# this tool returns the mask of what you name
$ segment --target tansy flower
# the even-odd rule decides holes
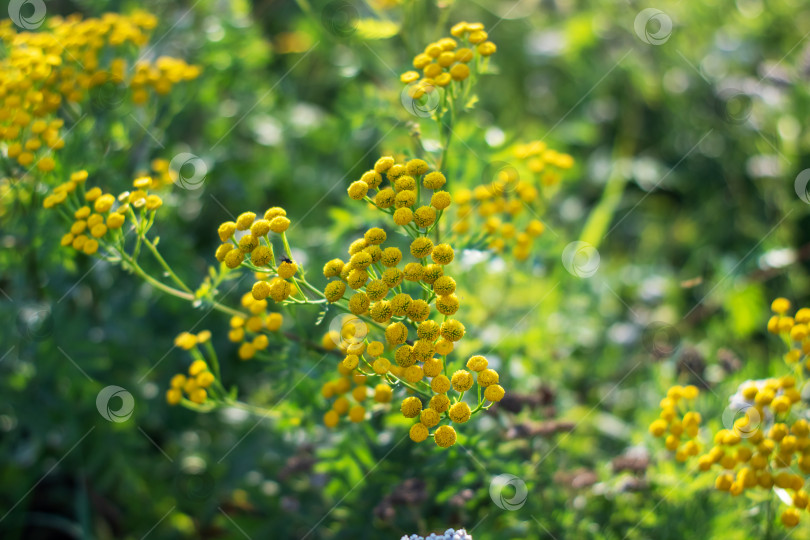
[[[359,180],[352,183],[347,190],[349,197],[355,200],[362,200],[367,194],[369,187],[367,183]]]
[[[473,381],[472,375],[465,370],[458,370],[452,375],[451,381],[453,388],[458,392],[464,392],[468,390],[472,387]]]
[[[432,397],[429,402],[429,407],[434,410],[440,413],[447,411],[450,406],[450,400],[447,395],[443,394],[437,394]]]
[[[418,397],[408,397],[402,402],[401,407],[401,411],[404,416],[408,418],[413,418],[417,416],[420,412],[422,408],[422,404]]]
[[[437,445],[442,448],[447,448],[455,444],[456,440],[456,431],[450,426],[444,425],[437,428],[437,429],[434,435],[434,439]]]
[[[256,214],[252,212],[244,212],[238,216],[235,226],[236,230],[244,231],[249,229],[253,223],[256,217]]]
[[[470,418],[471,414],[471,410],[468,404],[462,401],[463,402],[458,402],[451,406],[448,412],[448,414],[451,420],[456,423],[463,423],[467,422]]]
[[[424,424],[420,423],[416,423],[410,428],[409,433],[410,438],[415,442],[421,442],[427,439],[429,433],[428,429]]]
[[[419,237],[414,240],[411,244],[410,249],[411,253],[415,258],[420,259],[429,256],[434,248],[433,244],[430,239],[423,237]]]
[[[403,273],[404,279],[410,281],[419,281],[422,277],[424,271],[424,267],[418,263],[408,263],[404,268]]]

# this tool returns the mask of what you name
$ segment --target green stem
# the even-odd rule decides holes
[[[193,291],[182,281],[168,264],[159,252],[155,244],[145,237],[143,242],[158,261],[161,266],[178,286],[187,293],[193,294]]]

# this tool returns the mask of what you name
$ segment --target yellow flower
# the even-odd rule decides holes
[[[250,227],[250,233],[255,237],[259,238],[267,235],[270,230],[270,221],[266,219],[259,219],[254,222]]]
[[[465,335],[465,327],[460,321],[453,319],[445,320],[441,325],[441,335],[448,341],[455,342],[460,340]]]
[[[468,404],[462,401],[456,403],[452,406],[450,408],[448,413],[451,420],[456,423],[463,423],[467,422],[470,418],[471,414],[471,410]]]
[[[438,428],[434,434],[434,439],[437,445],[442,448],[447,448],[455,444],[457,436],[455,430],[451,426],[443,425]]]
[[[772,312],[783,315],[791,308],[791,303],[788,299],[781,297],[774,299],[771,305]]]
[[[386,157],[382,157],[378,159],[374,166],[374,170],[379,173],[384,173],[390,169],[394,165],[395,161],[393,157],[387,156]]]
[[[230,221],[221,224],[218,229],[218,233],[220,238],[223,243],[230,239],[233,235],[237,228],[237,223]]]
[[[444,375],[440,375],[433,378],[431,382],[431,388],[435,393],[439,394],[443,394],[449,391],[451,384],[449,379]]]
[[[235,225],[236,230],[243,231],[248,230],[251,226],[256,218],[256,214],[252,212],[244,212],[238,216]]]
[[[411,253],[415,258],[420,259],[429,256],[434,248],[432,241],[430,239],[423,237],[419,237],[414,240],[411,244],[410,249]]]
[[[328,301],[332,303],[336,302],[342,298],[345,292],[346,286],[345,282],[339,281],[333,281],[328,283],[324,291],[324,295]]]
[[[504,397],[505,393],[504,389],[498,384],[494,384],[487,387],[484,393],[484,397],[488,400],[494,402],[498,402]]]
[[[288,279],[295,275],[298,269],[297,264],[294,262],[285,260],[278,266],[278,270],[277,272],[280,277],[284,279]]]
[[[422,404],[420,399],[416,397],[408,397],[402,402],[401,407],[401,411],[404,416],[408,418],[413,418],[417,416],[420,412],[422,408]]]
[[[269,314],[265,320],[265,324],[266,328],[270,331],[278,331],[283,323],[283,317],[281,313],[274,312]]]
[[[393,219],[396,224],[400,226],[404,226],[411,222],[413,218],[413,213],[411,209],[406,207],[396,209],[393,215]]]
[[[385,189],[378,191],[374,199],[374,203],[380,208],[385,209],[391,207],[395,203],[396,199],[396,195],[394,191],[390,188],[385,188]]]
[[[325,264],[323,268],[323,272],[324,276],[328,278],[335,277],[339,275],[343,269],[344,265],[343,261],[339,259],[333,259]]]
[[[451,197],[449,193],[445,191],[437,191],[432,195],[430,205],[439,210],[443,210],[449,207],[451,203]]]
[[[464,370],[458,370],[452,375],[451,381],[453,388],[458,392],[463,392],[468,390],[472,387],[473,383],[473,377],[468,371]]]
[[[391,387],[386,384],[382,383],[375,386],[374,395],[374,400],[380,403],[387,403],[391,401],[393,393]]]
[[[415,442],[421,442],[427,439],[429,433],[428,429],[424,424],[420,423],[416,423],[410,428],[409,433],[410,438]]]
[[[286,231],[291,223],[289,219],[283,216],[277,216],[271,220],[270,225],[271,230],[276,233],[280,234]]]
[[[350,198],[354,200],[362,200],[367,194],[369,187],[367,183],[363,181],[359,180],[352,183],[347,190]]]
[[[450,400],[447,395],[443,394],[434,395],[430,400],[429,405],[430,408],[440,413],[447,411],[450,406]]]
[[[360,315],[364,314],[368,311],[370,303],[369,297],[366,293],[362,292],[358,292],[351,297],[349,301],[349,310],[356,315]]]
[[[448,264],[452,262],[454,258],[454,251],[450,245],[446,244],[437,244],[433,249],[431,253],[431,257],[433,261],[437,264],[444,265]]]
[[[487,359],[483,356],[478,355],[470,358],[466,364],[467,368],[473,371],[477,372],[481,372],[487,368],[488,364]],[[479,376],[479,382],[480,380],[480,374]]]

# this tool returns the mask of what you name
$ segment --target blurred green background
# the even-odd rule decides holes
[[[646,432],[664,388],[676,382],[699,384],[708,424],[719,425],[726,398],[742,380],[770,375],[780,364],[780,348],[764,332],[770,299],[779,294],[800,302],[808,297],[808,200],[794,180],[810,163],[806,121],[810,107],[810,12],[801,0],[622,3],[607,1],[254,1],[47,1],[48,15],[145,9],[159,16],[152,54],[181,57],[204,71],[146,121],[124,107],[86,120],[74,135],[88,144],[71,157],[75,166],[91,165],[121,190],[153,159],[190,151],[205,161],[209,170],[202,188],[177,194],[159,227],[165,254],[188,282],[200,283],[217,245],[215,225],[244,210],[280,205],[295,219],[290,239],[303,263],[340,256],[369,221],[346,201],[345,187],[387,152],[408,152],[416,119],[401,106],[399,77],[422,47],[461,20],[484,22],[499,50],[478,87],[479,103],[459,124],[447,176],[461,184],[474,185],[489,157],[515,142],[541,140],[575,157],[576,165],[547,209],[548,230],[537,253],[525,264],[492,256],[468,264],[462,281],[467,352],[486,351],[500,369],[510,398],[460,435],[460,444],[447,451],[402,440],[407,424],[379,420],[327,432],[320,423],[327,404],[317,391],[333,365],[307,372],[320,358],[290,342],[272,346],[277,362],[237,362],[235,346],[225,339],[228,320],[160,295],[119,269],[59,249],[60,228],[41,213],[6,207],[0,221],[0,532],[3,538],[268,538],[380,539],[466,526],[476,540],[512,538],[604,539],[763,538],[768,533],[755,501],[711,492],[712,478],[696,478],[673,464]],[[213,333],[227,381],[273,414],[262,420],[233,410],[206,415],[167,406],[162,396],[171,376],[188,365],[172,339],[201,320]],[[107,422],[97,411],[96,396],[107,385],[120,385],[135,396],[135,413],[126,423]],[[599,250],[599,270],[587,279],[570,274],[560,260],[565,246],[580,239]],[[514,474],[528,489],[520,508],[506,510],[490,492],[492,478]],[[302,322],[318,341],[315,309]],[[637,19],[645,8],[659,9],[653,20]],[[810,537],[809,519],[791,537]]]

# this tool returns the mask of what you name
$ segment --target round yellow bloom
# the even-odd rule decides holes
[[[464,370],[457,370],[453,375],[451,379],[451,383],[454,389],[458,392],[463,392],[468,390],[472,387],[473,383],[473,377],[468,371]]]
[[[418,281],[421,279],[424,272],[424,268],[421,264],[417,263],[408,263],[404,268],[403,275],[405,280],[412,281]]]
[[[242,231],[248,230],[253,223],[256,217],[256,214],[252,212],[244,212],[237,217],[236,224],[236,229]]]
[[[283,216],[277,216],[271,220],[270,225],[271,230],[276,233],[280,234],[286,231],[291,223],[289,219]]]
[[[392,398],[393,392],[390,386],[386,384],[382,383],[375,386],[374,400],[380,403],[386,403],[390,402]]]
[[[423,206],[414,211],[413,221],[418,227],[427,228],[431,226],[435,221],[437,216],[436,209],[429,206]]]
[[[416,423],[410,428],[409,433],[410,438],[415,442],[421,442],[427,439],[429,433],[428,429],[424,424],[420,423]]]
[[[348,415],[351,422],[356,423],[362,422],[365,417],[365,409],[359,405],[354,405],[350,410]]]
[[[412,349],[410,345],[402,344],[395,352],[395,360],[398,366],[403,368],[407,368],[413,365],[416,361],[416,357],[412,353]]]
[[[465,64],[461,63],[453,66],[450,70],[450,74],[455,81],[461,81],[465,79],[469,76],[470,72],[469,67]]]
[[[349,301],[349,310],[356,315],[360,315],[364,314],[369,310],[370,300],[367,294],[362,292],[358,292],[351,297]]]
[[[266,219],[259,219],[254,222],[250,227],[250,233],[255,237],[259,238],[267,235],[270,230],[270,221]]]
[[[466,365],[471,371],[480,372],[484,371],[488,365],[488,361],[484,356],[476,355],[469,359]],[[479,374],[479,382],[481,376]]]
[[[490,369],[485,369],[479,373],[478,378],[478,384],[483,387],[487,387],[493,384],[497,384],[499,381],[499,377],[498,373],[494,370]]]
[[[436,300],[436,308],[441,314],[449,316],[455,314],[459,308],[459,302],[457,297],[453,294],[454,295],[443,296],[439,296]]]
[[[269,283],[265,281],[257,281],[253,286],[251,292],[253,296],[256,300],[264,300],[269,296],[271,287]]]
[[[327,300],[331,303],[337,302],[339,300],[343,297],[346,289],[346,284],[341,281],[333,281],[328,283],[324,291],[324,295]]]
[[[417,81],[420,77],[419,73],[415,71],[408,71],[401,74],[400,77],[401,82],[405,84],[409,84]]]
[[[788,299],[781,297],[774,299],[771,305],[772,312],[783,315],[791,308],[791,303]]]
[[[484,42],[479,44],[477,48],[478,53],[485,57],[490,56],[496,52],[497,48],[495,44],[489,41]]]
[[[429,405],[430,408],[440,413],[447,411],[450,406],[450,400],[447,395],[443,394],[434,395],[430,400]]]
[[[401,284],[404,278],[403,272],[397,268],[393,267],[386,269],[383,273],[381,277],[382,281],[390,288],[394,288]]]
[[[800,520],[800,516],[799,511],[795,508],[789,507],[781,514],[780,519],[783,525],[790,528],[797,526]]]
[[[388,322],[394,314],[389,301],[382,300],[373,304],[370,309],[370,316],[375,322],[382,323]]]
[[[406,207],[396,209],[393,215],[393,219],[396,224],[400,226],[404,226],[411,222],[413,218],[413,213],[411,209]]]
[[[259,243],[258,239],[254,237],[250,234],[246,234],[241,237],[238,243],[239,249],[245,253],[249,253],[253,251],[257,247]]]
[[[369,187],[367,183],[363,181],[359,180],[354,182],[348,187],[347,191],[350,198],[354,200],[362,200],[367,194]]]
[[[115,197],[110,194],[103,194],[96,199],[94,203],[94,207],[95,211],[101,213],[109,211],[112,206],[115,202]]]
[[[166,391],[166,400],[169,405],[175,405],[179,404],[182,400],[182,391],[177,388],[172,388]]]
[[[354,355],[347,355],[342,362],[342,366],[348,371],[354,370],[359,364],[359,360],[358,356]]]
[[[420,259],[429,256],[434,248],[433,244],[431,240],[425,237],[419,237],[414,240],[411,244],[410,249],[411,253],[415,258]]]
[[[387,157],[382,157],[378,159],[374,166],[374,170],[379,173],[384,173],[390,169],[395,163],[394,158],[389,156],[385,156]]]
[[[272,257],[272,253],[271,249],[267,246],[263,245],[257,245],[250,253],[251,262],[256,266],[261,267],[267,266],[270,261]],[[225,245],[230,245],[228,244],[222,244]]]
[[[463,402],[458,402],[451,406],[448,413],[451,420],[456,423],[463,423],[467,422],[470,418],[471,414],[471,410],[468,404],[462,401]]]
[[[455,444],[457,436],[455,430],[450,426],[445,425],[439,427],[436,431],[434,435],[434,439],[437,445],[442,448],[447,448]]]
[[[420,413],[422,408],[422,404],[420,399],[416,397],[407,397],[402,403],[401,407],[401,411],[405,417],[412,418],[416,417]]]
[[[504,397],[505,393],[504,389],[498,384],[494,384],[487,387],[484,393],[484,397],[488,400],[494,402],[498,402]]]
[[[441,372],[443,368],[443,361],[439,358],[434,357],[424,361],[423,368],[426,376],[431,377],[437,377]]]
[[[283,317],[281,313],[274,312],[269,314],[266,318],[265,323],[266,328],[271,331],[275,331],[279,330],[283,322]]]
[[[222,242],[225,242],[231,238],[236,230],[237,226],[235,222],[229,221],[221,224],[218,229],[218,233],[220,238]]]
[[[441,335],[448,341],[455,342],[460,340],[465,335],[465,327],[461,322],[455,319],[448,319],[441,324]]]
[[[450,245],[446,244],[437,244],[433,249],[431,253],[431,257],[434,262],[441,265],[446,265],[452,262],[454,258],[454,251]]]
[[[406,313],[409,319],[415,322],[421,322],[426,320],[430,315],[430,306],[423,300],[419,299],[413,301],[409,306]]]
[[[277,272],[279,277],[284,279],[288,279],[295,275],[298,269],[297,264],[291,261],[283,261],[278,267]]]
[[[386,328],[385,333],[386,341],[392,345],[398,345],[403,344],[407,340],[408,332],[406,326],[400,322],[396,322],[391,324]]]
[[[395,204],[396,199],[396,195],[393,189],[389,188],[385,188],[377,192],[374,199],[374,203],[380,208],[385,209],[390,207]]]
[[[451,385],[450,380],[444,375],[440,375],[433,378],[431,382],[431,388],[434,392],[438,394],[443,394],[450,390]]]
[[[443,210],[449,207],[451,203],[451,197],[449,193],[445,191],[437,191],[432,195],[430,205],[439,210]]]
[[[325,264],[323,269],[323,273],[325,277],[329,278],[339,276],[344,266],[344,262],[339,259],[333,259]]]

